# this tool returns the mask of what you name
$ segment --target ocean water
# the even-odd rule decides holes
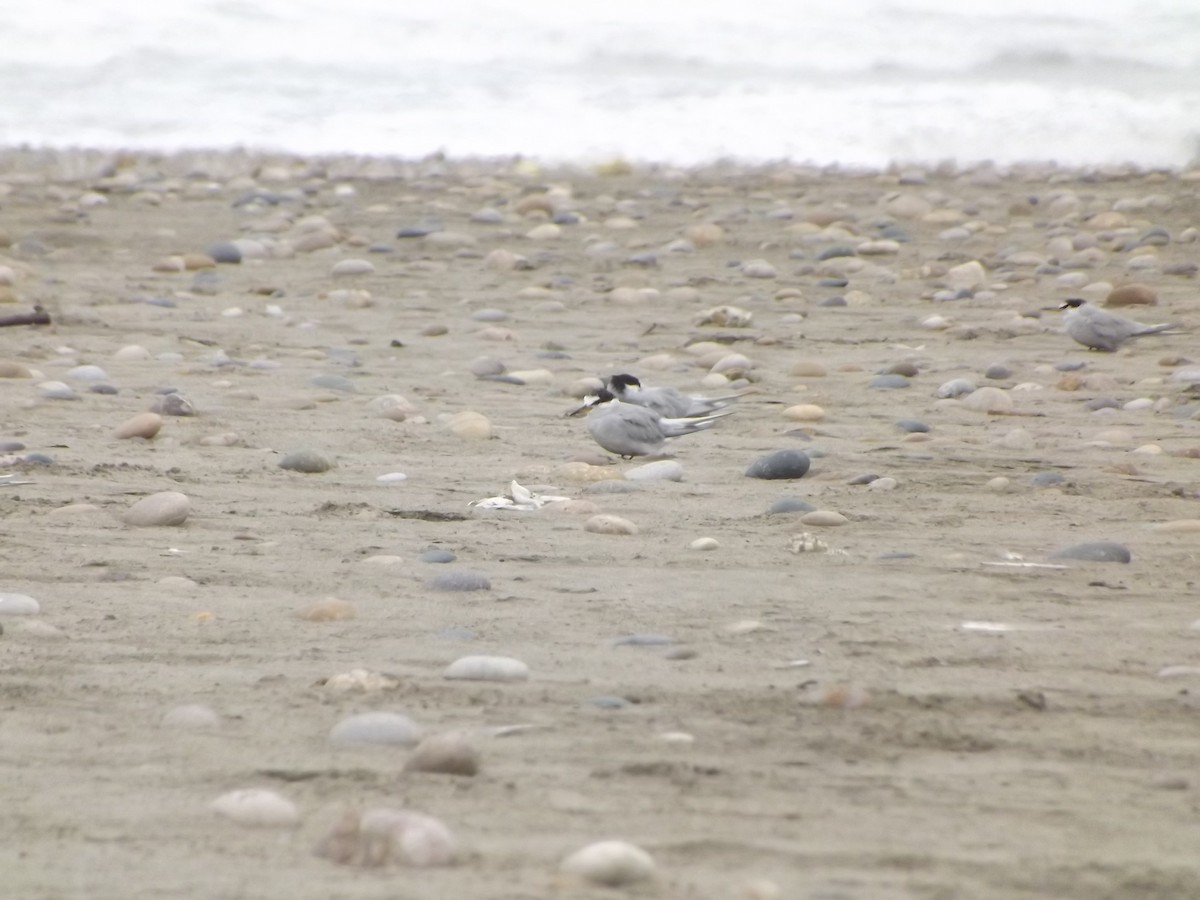
[[[1200,0],[836,0],[97,0],[0,1],[6,27],[0,58],[0,146],[98,147],[164,150],[241,147],[308,154],[506,156],[582,162],[614,158],[688,165],[732,158],[752,163],[780,160],[874,168],[896,162],[1053,161],[1072,166],[1122,163],[1175,168],[1200,160]]]

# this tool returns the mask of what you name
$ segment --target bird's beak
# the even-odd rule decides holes
[[[598,399],[595,395],[586,396],[582,405],[564,414],[567,417],[571,417],[578,416],[587,411],[591,410],[595,405]]]

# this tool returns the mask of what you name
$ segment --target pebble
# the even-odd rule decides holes
[[[338,864],[375,870],[394,862],[418,868],[445,866],[453,863],[458,855],[457,841],[447,826],[435,817],[409,810],[378,807],[360,813],[353,810],[345,812],[314,847],[314,855]]]
[[[345,259],[336,263],[331,267],[330,275],[334,277],[342,277],[372,274],[376,271],[375,266],[370,261],[359,259]]]
[[[27,595],[18,593],[2,592],[0,596],[0,615],[37,615],[40,611],[40,603],[35,599]]]
[[[693,540],[689,545],[689,549],[700,551],[712,551],[718,549],[720,545],[716,539],[709,537],[703,537]]]
[[[156,414],[179,417],[191,417],[195,415],[195,408],[185,396],[176,392],[171,392],[159,396],[150,407],[149,411]]]
[[[990,479],[985,485],[986,489],[995,493],[1001,493],[1006,492],[1010,489],[1011,485],[1010,479],[1003,476],[997,476]]]
[[[124,514],[122,519],[125,524],[137,527],[178,526],[183,525],[190,513],[190,501],[186,494],[176,491],[165,491],[150,495],[134,503]]]
[[[276,792],[264,789],[252,788],[232,791],[222,795],[209,805],[213,811],[239,824],[250,827],[294,827],[299,823],[300,815],[297,806],[291,801]]]
[[[1051,558],[1098,562],[1108,562],[1129,563],[1132,558],[1130,550],[1121,544],[1110,542],[1092,542],[1074,545],[1059,550],[1053,554]]]
[[[583,527],[586,532],[609,535],[638,535],[639,530],[635,523],[625,518],[609,514],[598,514],[587,519]]]
[[[421,553],[419,557],[420,561],[428,563],[443,564],[449,563],[455,561],[457,557],[452,551],[446,549],[431,547]]]
[[[625,472],[625,479],[633,481],[668,481],[679,482],[683,480],[683,466],[675,460],[660,460],[635,467]]]
[[[309,383],[314,386],[327,390],[337,391],[347,393],[356,393],[357,387],[350,379],[345,376],[334,374],[321,374],[311,378]]]
[[[1062,474],[1057,472],[1039,472],[1029,478],[1029,485],[1036,487],[1050,487],[1062,484],[1065,480]]]
[[[389,394],[377,397],[368,402],[367,408],[373,415],[395,421],[404,421],[417,413],[417,408],[413,403],[403,396],[398,394]]]
[[[222,241],[210,245],[206,250],[206,254],[218,264],[241,264],[243,257],[243,251],[242,246],[235,242],[229,241]]]
[[[940,399],[955,398],[967,395],[975,392],[976,386],[973,382],[962,378],[958,378],[946,382],[939,386],[935,394]]]
[[[605,887],[622,887],[651,879],[654,873],[655,864],[651,856],[636,845],[618,840],[606,840],[587,845],[566,857],[561,864],[561,870],[565,873]]]
[[[221,717],[208,706],[197,704],[188,704],[172,708],[163,715],[161,725],[166,728],[181,730],[209,730],[218,728],[222,725]]]
[[[873,490],[892,490],[896,488],[898,484],[898,480],[889,476],[883,476],[869,483],[868,487]]]
[[[767,515],[774,515],[792,513],[804,513],[813,511],[817,508],[809,502],[800,498],[790,497],[781,497],[768,508]]]
[[[490,420],[482,414],[471,410],[466,410],[450,416],[445,422],[446,428],[459,437],[468,440],[486,440],[494,436]]]
[[[1014,408],[1014,404],[1009,394],[1002,389],[991,387],[982,387],[963,397],[960,401],[964,407],[974,410],[987,413],[1004,413],[1011,412]]]
[[[915,433],[928,433],[930,430],[930,426],[917,420],[909,419],[900,419],[895,424],[900,430],[910,434]]]
[[[46,381],[37,385],[37,389],[39,393],[44,399],[59,400],[76,401],[80,399],[80,395],[72,388],[66,384],[60,381]]]
[[[372,711],[348,716],[337,723],[329,732],[329,740],[335,745],[408,745],[415,744],[422,738],[422,729],[408,716],[394,712]]]
[[[783,416],[796,421],[819,421],[825,417],[825,410],[818,405],[812,404],[800,404],[783,409]]]
[[[114,430],[114,436],[119,439],[139,438],[148,439],[154,438],[160,430],[164,421],[159,414],[151,412],[145,412],[129,418]]]
[[[1006,365],[997,363],[989,366],[984,373],[984,377],[993,380],[1003,380],[1012,376],[1012,370]]]
[[[383,484],[397,484],[406,482],[408,478],[407,474],[400,472],[391,472],[376,476],[376,482]]]
[[[1166,533],[1195,533],[1200,532],[1200,519],[1181,519],[1154,524],[1153,529],[1154,531]]]
[[[1105,296],[1104,307],[1149,306],[1158,305],[1158,296],[1154,289],[1147,285],[1138,283],[1132,283],[1114,288]]]
[[[449,665],[444,672],[445,679],[507,682],[527,681],[529,677],[529,667],[522,661],[511,657],[474,655],[459,658]]]
[[[869,381],[868,387],[872,389],[901,389],[908,388],[912,385],[910,381],[906,376],[895,374],[886,374],[876,376]]]
[[[80,381],[95,382],[104,382],[110,380],[108,374],[101,367],[93,365],[81,365],[72,368],[65,373],[65,377]]]
[[[485,590],[491,590],[491,581],[481,573],[466,569],[457,569],[436,575],[426,581],[426,587],[431,590],[445,592],[467,592]]]
[[[801,524],[811,526],[825,526],[834,527],[848,524],[850,520],[845,516],[835,511],[829,510],[815,510],[801,516],[799,520]]]
[[[288,453],[280,459],[278,466],[283,469],[308,474],[319,474],[331,470],[334,466],[333,461],[319,451],[304,449]]]
[[[755,460],[745,471],[744,475],[751,478],[772,480],[795,479],[802,478],[810,469],[810,458],[805,452],[794,450],[779,450]]]
[[[403,766],[405,772],[426,772],[471,777],[478,773],[480,766],[480,754],[478,749],[463,732],[445,732],[431,735],[421,740]]]

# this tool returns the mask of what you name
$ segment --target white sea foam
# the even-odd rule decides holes
[[[244,146],[307,153],[486,156],[519,154],[554,160],[587,160],[615,156],[688,164],[724,157],[880,166],[893,161],[1054,160],[1069,164],[1132,162],[1148,166],[1183,166],[1200,154],[1200,5],[1193,0],[1012,0],[983,6],[961,0],[842,0],[835,4],[797,0],[575,0],[339,0],[43,0],[8,18],[0,69],[0,144],[170,149]]]

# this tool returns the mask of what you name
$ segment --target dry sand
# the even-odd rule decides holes
[[[0,437],[54,457],[55,465],[6,469],[34,483],[3,487],[3,589],[39,599],[40,615],[0,617],[1,895],[13,898],[515,898],[615,896],[559,875],[560,859],[593,839],[622,837],[654,855],[657,877],[628,893],[659,898],[1178,898],[1199,896],[1195,673],[1161,678],[1164,667],[1200,664],[1198,533],[1154,530],[1155,523],[1196,518],[1197,421],[1178,413],[1190,397],[1168,364],[1195,352],[1196,282],[1164,271],[1196,259],[1200,181],[1157,173],[929,172],[926,184],[903,184],[895,174],[819,172],[793,167],[597,173],[494,164],[267,161],[236,154],[185,159],[128,158],[102,178],[100,153],[4,157],[0,263],[16,274],[4,315],[46,306],[53,328],[0,328],[0,354],[42,377],[0,380]],[[687,344],[717,335],[751,360],[757,389],[726,424],[674,445],[686,479],[595,495],[563,463],[596,453],[566,391],[580,379],[619,371],[705,393]],[[1042,254],[1056,234],[1100,236],[1088,282],[1149,282],[1161,301],[1135,318],[1185,323],[1192,333],[1148,339],[1116,354],[1089,354],[1058,332],[1057,314],[1017,319],[1078,292],[1002,258],[1018,250]],[[462,860],[451,868],[360,870],[313,857],[312,846],[347,806],[405,806],[441,817],[462,841]],[[327,733],[346,714],[375,709],[405,712],[431,731],[528,723],[546,727],[484,741],[478,777],[402,773],[405,748],[331,748]],[[215,293],[191,292],[194,273],[154,272],[159,260],[239,237],[290,242],[304,216],[322,216],[338,230],[331,248],[218,267]],[[808,220],[840,221],[853,247],[895,221],[912,239],[850,274],[847,288],[817,287],[826,242],[806,242]],[[589,534],[579,513],[482,511],[467,503],[501,492],[512,478],[634,520],[637,537]],[[216,796],[241,787],[270,787],[297,802],[304,816],[296,830],[244,829],[208,809]],[[938,385],[1003,361],[1015,415],[990,415],[934,398]],[[512,212],[523,195],[566,184],[582,221],[541,242],[524,236],[544,220]],[[1015,552],[1031,562],[1085,539],[1123,542],[1134,561],[1026,569],[985,565]],[[197,407],[195,418],[170,417],[154,441],[114,439],[112,429],[175,386]],[[470,653],[516,656],[532,669],[527,684],[445,681],[446,664]],[[193,508],[183,527],[129,528],[119,517],[141,495],[182,490]],[[83,362],[103,366],[120,392],[40,401],[36,386]],[[761,454],[786,447],[824,451],[801,482],[751,481],[741,472]],[[439,594],[424,583],[446,568],[417,561],[433,545],[491,579],[491,591]],[[981,259],[998,291],[950,303],[930,300],[946,267]],[[480,355],[554,373],[552,383],[521,386],[474,379],[467,366]],[[845,514],[850,524],[822,530],[765,510],[784,494]],[[398,687],[377,694],[331,694],[320,682],[356,667],[396,675]],[[163,713],[185,702],[211,705],[225,721],[208,733],[162,727]],[[1116,242],[1163,226],[1158,267],[1136,270]],[[279,469],[280,454],[300,447],[328,453],[337,468],[311,476]],[[493,440],[463,440],[438,419],[471,408],[492,420]],[[754,313],[747,329],[694,326],[696,313],[730,303]],[[724,239],[685,253],[663,249],[697,222],[720,222]],[[353,620],[305,622],[295,612],[332,595],[355,605]],[[393,392],[411,399],[421,418],[398,422],[371,414],[369,400]],[[398,228],[435,222],[474,241],[460,245],[394,237]],[[868,389],[876,371],[908,361],[920,370],[906,390]],[[1157,408],[1094,414],[1083,404],[1096,397],[1168,399]],[[531,266],[504,272],[484,261],[497,247],[526,256]],[[806,530],[840,553],[791,553],[790,541]],[[825,408],[819,423],[788,422],[781,410],[801,402]],[[375,274],[334,280],[333,263],[369,258]],[[894,422],[907,416],[930,424],[930,441],[907,441]],[[233,204],[252,187],[287,193],[278,205]],[[612,646],[627,633],[669,635],[674,646]],[[767,260],[778,277],[749,279],[732,261]],[[897,479],[890,492],[847,483],[865,472]],[[614,287],[656,287],[659,297],[624,304]],[[321,373],[350,378],[353,394],[312,386]],[[932,214],[889,204],[894,194],[929,199]],[[1087,383],[1053,369],[1066,359],[1086,362]],[[328,295],[339,288],[369,290],[373,306]],[[824,378],[788,374],[800,359],[824,366]],[[961,242],[937,237],[959,220],[975,233]],[[135,343],[153,358],[122,362],[113,354]],[[484,205],[503,212],[497,225],[469,220]],[[483,307],[507,310],[506,322],[473,321]],[[198,439],[234,431],[234,446],[203,446]],[[1028,480],[1051,470],[1065,480],[1045,489]],[[841,691],[863,704],[808,703]],[[663,371],[641,361],[660,353],[678,362]],[[702,535],[720,542],[712,553],[688,549]],[[963,629],[971,621],[1010,626],[1003,632]],[[628,700],[620,710],[592,704],[604,695]],[[939,331],[920,324],[935,313],[952,321]],[[384,486],[375,477],[398,470],[408,481]]]

